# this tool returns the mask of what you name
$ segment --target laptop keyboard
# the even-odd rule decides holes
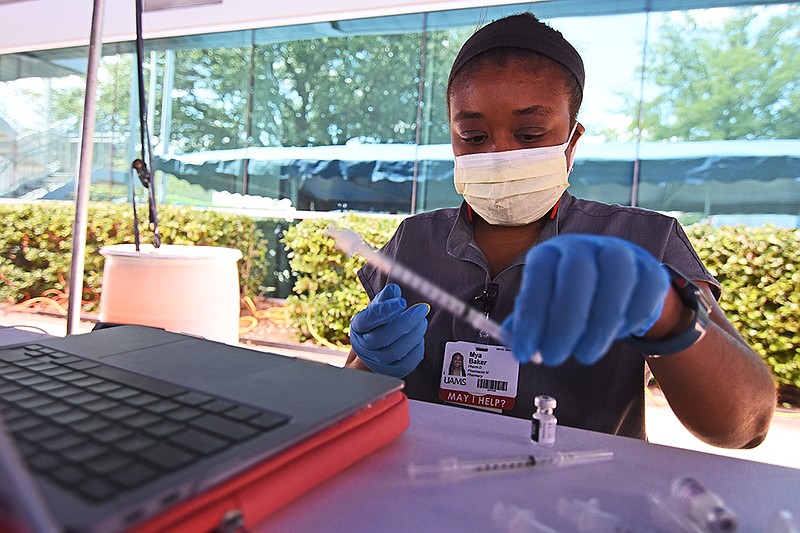
[[[204,394],[35,344],[0,352],[0,412],[23,457],[30,468],[59,485],[90,501],[106,501],[120,493],[149,482],[165,474],[281,426],[289,420],[286,416]]]

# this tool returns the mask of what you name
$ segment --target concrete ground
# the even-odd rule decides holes
[[[732,450],[716,448],[700,441],[682,426],[669,407],[659,391],[647,395],[646,416],[647,430],[650,442],[676,447],[788,467],[800,469],[800,409],[776,409],[767,437],[758,447],[748,450]]]
[[[648,392],[646,407],[647,431],[651,442],[658,444],[710,453],[782,466],[800,469],[800,410],[777,409],[767,438],[760,446],[751,450],[730,450],[717,448],[704,444],[685,429],[673,414],[659,390]],[[28,327],[51,335],[62,336],[66,334],[66,318],[30,312],[10,312],[0,309],[0,326]],[[330,350],[277,344],[261,346],[247,345],[250,348],[325,362],[339,366],[344,365],[345,353]],[[79,322],[76,333],[85,333],[92,329],[94,323],[88,320]]]

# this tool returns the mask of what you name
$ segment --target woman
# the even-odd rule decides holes
[[[372,301],[351,323],[352,350],[347,366],[403,377],[409,398],[495,409],[512,416],[531,417],[534,396],[545,394],[558,398],[558,419],[565,425],[645,439],[644,416],[645,361],[652,370],[676,415],[691,432],[709,444],[727,447],[754,447],[766,436],[775,403],[775,390],[769,371],[736,332],[716,303],[720,285],[705,269],[677,221],[656,212],[577,199],[566,191],[576,146],[585,129],[577,121],[585,77],[581,57],[562,35],[530,14],[502,18],[482,28],[465,43],[455,61],[448,81],[447,100],[455,162],[455,187],[466,199],[460,208],[438,210],[405,219],[383,252],[464,300],[479,299],[489,317],[501,322],[512,337],[513,358],[493,339],[440,310],[423,305],[426,296],[399,286],[368,263],[358,275]],[[441,377],[444,361],[456,351],[466,352],[484,374],[464,388],[450,384]],[[534,354],[541,358],[543,365],[527,364]]]
[[[448,375],[453,376],[466,376],[464,368],[464,363],[463,354],[456,352],[452,356],[448,370]]]

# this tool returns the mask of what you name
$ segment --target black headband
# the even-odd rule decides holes
[[[452,81],[453,77],[467,62],[487,50],[504,47],[514,47],[529,50],[542,55],[566,67],[576,79],[582,92],[584,87],[585,75],[583,61],[573,46],[558,32],[529,14],[510,16],[493,22],[480,29],[467,40],[459,52],[451,69],[448,84]]]

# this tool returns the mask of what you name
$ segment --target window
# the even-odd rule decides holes
[[[149,123],[162,200],[174,203],[327,211],[350,210],[409,214],[460,203],[452,184],[452,161],[444,96],[448,71],[461,44],[480,24],[522,10],[518,4],[485,8],[332,22],[160,39],[146,42],[145,72]],[[578,150],[570,191],[577,196],[680,213],[685,218],[762,216],[795,226],[800,208],[800,93],[795,79],[800,68],[800,3],[647,13],[615,13],[559,1],[534,5],[539,15],[565,34],[583,55],[587,68],[586,97],[579,118],[588,128]],[[0,55],[0,194],[7,197],[69,198],[72,193],[86,69],[86,47]],[[99,78],[92,198],[125,200],[131,194],[130,163],[138,154],[139,125],[136,92],[136,64],[132,42],[104,46]]]

